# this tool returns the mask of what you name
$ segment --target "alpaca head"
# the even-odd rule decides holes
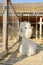
[[[20,26],[20,36],[26,38],[30,38],[32,35],[32,28],[33,28],[30,23],[31,22],[22,22]]]

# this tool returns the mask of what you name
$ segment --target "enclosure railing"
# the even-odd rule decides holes
[[[4,0],[3,3],[3,24],[2,22],[3,26],[2,24],[3,30],[2,28],[3,31],[2,36],[3,34],[2,39],[2,43],[1,42],[0,44],[2,44],[2,48],[1,47],[2,51],[2,53],[0,50],[0,56],[3,55],[4,55],[4,50],[6,55],[7,53],[8,55],[9,50],[10,52],[9,48],[12,48],[19,39],[19,21],[14,7],[11,1],[12,0]],[[9,9],[11,6],[13,13],[13,15],[9,16],[10,10]],[[10,5],[10,6],[9,7],[9,5]],[[10,19],[10,20],[9,21],[9,19]]]

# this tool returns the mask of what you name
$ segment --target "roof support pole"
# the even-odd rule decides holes
[[[40,17],[40,22],[38,24],[40,25],[39,30],[39,37],[41,41],[42,38],[42,28],[43,22],[42,21],[42,17]]]
[[[38,29],[37,18],[37,13],[36,15],[36,40],[38,37],[38,30],[37,27]]]
[[[42,17],[40,17],[40,32],[39,30],[40,34],[40,39],[42,39]]]

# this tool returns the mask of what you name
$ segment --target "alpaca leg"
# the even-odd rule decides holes
[[[19,50],[19,51],[22,55],[22,45],[21,43]]]
[[[30,56],[31,56],[35,54],[35,52],[33,53],[28,53],[25,55]]]
[[[25,50],[25,45],[23,43],[22,50],[22,55],[26,55],[25,54],[26,48]]]
[[[27,52],[26,54],[27,56],[31,56],[35,54],[36,52],[35,53],[36,50],[31,47],[30,47]]]
[[[35,48],[34,50],[31,46],[31,48],[29,48],[29,56],[31,56],[35,54]]]
[[[25,55],[25,52],[23,50],[22,55]]]
[[[25,55],[25,52],[23,46],[22,48],[22,44],[21,43],[19,50],[20,54]]]

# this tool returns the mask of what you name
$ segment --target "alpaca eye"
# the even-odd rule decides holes
[[[27,27],[24,28],[27,29]]]

